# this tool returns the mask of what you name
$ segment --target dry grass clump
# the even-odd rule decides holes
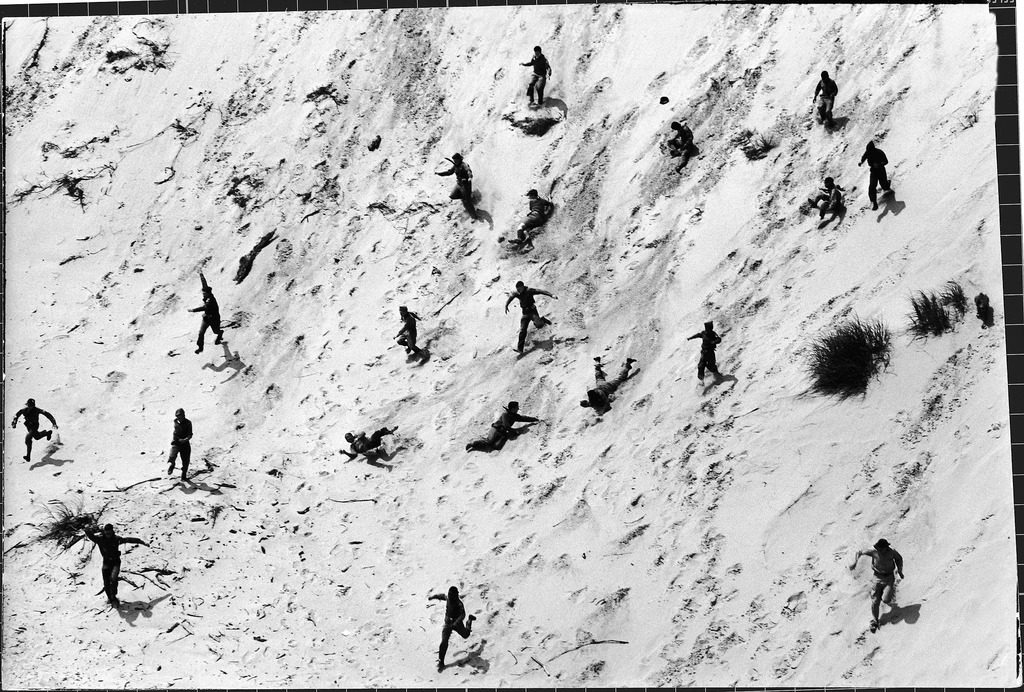
[[[844,398],[865,392],[869,382],[880,370],[888,365],[891,349],[891,335],[889,329],[879,320],[865,322],[855,318],[818,337],[812,344],[809,364],[814,390],[820,393]]]
[[[911,297],[912,311],[909,316],[911,333],[919,337],[937,336],[953,330],[955,322],[963,317],[967,310],[967,299],[962,287],[954,281],[949,281],[942,292],[925,293],[921,290]]]
[[[48,518],[39,526],[40,534],[36,541],[52,541],[63,551],[67,551],[83,538],[83,532],[86,528],[93,529],[98,526],[105,506],[96,512],[85,512],[81,501],[69,503],[58,500],[50,500],[45,508]]]

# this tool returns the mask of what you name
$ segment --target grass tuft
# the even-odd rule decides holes
[[[968,309],[968,301],[962,287],[956,281],[948,281],[944,290],[940,295],[940,299],[943,305],[952,308],[956,313],[958,318],[964,316]]]
[[[881,369],[888,365],[891,349],[891,335],[889,329],[879,320],[865,322],[856,318],[819,337],[812,343],[809,363],[814,391],[822,394],[838,396],[844,398],[865,392],[869,382]]]
[[[911,297],[910,332],[918,337],[938,336],[953,330],[955,321],[963,317],[967,311],[968,303],[962,287],[954,281],[949,281],[941,293],[919,291]]]
[[[70,503],[52,499],[45,508],[48,517],[39,527],[41,531],[37,541],[53,541],[62,551],[66,551],[84,538],[83,530],[87,528],[93,529],[98,526],[105,507],[95,512],[85,512],[81,501]]]

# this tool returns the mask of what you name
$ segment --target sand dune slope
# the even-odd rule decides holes
[[[591,7],[8,21],[7,29],[6,408],[13,414],[30,395],[59,419],[62,445],[38,444],[31,464],[21,460],[23,430],[8,430],[4,455],[3,686],[550,686],[678,685],[1007,686],[1015,682],[1014,555],[1003,332],[967,315],[949,335],[916,341],[907,332],[910,293],[958,281],[970,298],[984,290],[1002,319],[993,136],[994,26],[984,6]],[[811,339],[851,316],[884,320],[894,332],[891,363],[862,396],[840,401],[811,394],[806,364]],[[43,507],[49,499],[75,500],[153,546],[125,550],[121,613],[104,606],[97,554],[33,542]],[[870,568],[846,569],[854,553],[884,535],[907,558],[896,609],[876,635],[867,633]],[[445,673],[434,670],[443,607],[426,596],[458,584],[476,621],[471,639],[453,638]],[[463,451],[512,398],[544,422],[492,455]],[[517,360],[518,308],[502,309],[518,279],[557,295],[537,300],[554,324]],[[525,62],[538,42],[552,63],[544,135],[523,133]],[[599,355],[614,369],[629,354],[641,365],[605,416],[579,408]],[[525,216],[527,188],[550,195],[558,210],[527,254],[497,244]],[[390,460],[375,466],[340,456],[344,432],[398,424]],[[174,408],[181,406],[195,425],[192,486],[165,477]],[[194,355],[200,269],[215,288],[228,342]],[[453,179],[433,176],[459,150],[473,168],[482,220],[473,223],[447,195]],[[850,191],[846,217],[823,228],[798,208],[828,174]],[[887,152],[896,194],[871,212],[860,154],[870,138]],[[713,318],[724,382],[696,381],[697,342],[684,340]],[[663,148],[669,121],[685,117],[702,152],[679,175]],[[811,97],[821,68],[839,81],[835,132],[813,122]],[[400,304],[415,310],[430,358],[420,364],[394,344]],[[756,161],[743,155],[744,130],[769,134],[778,146]],[[273,232],[239,284],[238,261]]]

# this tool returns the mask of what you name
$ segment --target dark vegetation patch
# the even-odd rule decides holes
[[[964,317],[967,310],[967,299],[962,287],[956,281],[949,281],[941,292],[919,292],[911,297],[910,332],[918,337],[938,336],[953,330],[955,323]]]
[[[887,326],[879,320],[866,321],[855,318],[842,324],[812,342],[809,363],[813,390],[819,393],[844,398],[865,392],[872,377],[888,365],[891,351],[891,334]]]

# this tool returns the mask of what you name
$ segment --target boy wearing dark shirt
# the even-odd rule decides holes
[[[436,172],[441,177],[452,175],[456,175],[456,186],[449,195],[450,199],[461,199],[465,207],[473,219],[478,219],[478,214],[473,200],[472,185],[473,174],[470,166],[465,163],[461,154],[457,153],[451,157],[452,167],[445,171]]]
[[[544,106],[544,90],[547,78],[551,75],[551,67],[543,54],[540,46],[534,46],[534,55],[530,61],[522,64],[522,66],[533,67],[533,75],[527,90],[530,106],[534,105],[534,90],[536,90],[537,96],[536,106]]]
[[[816,87],[813,100],[817,101],[820,93],[821,99],[818,110],[821,119],[831,126],[834,122],[832,112],[836,96],[838,92],[838,86],[829,76],[828,71],[821,71],[821,78]]]
[[[33,441],[44,437],[49,441],[52,436],[52,430],[39,432],[39,417],[44,416],[49,420],[54,429],[58,428],[54,418],[49,412],[36,407],[34,399],[29,398],[24,409],[19,410],[12,421],[12,428],[16,428],[19,417],[24,417],[24,422],[27,432],[25,440],[26,446],[26,453],[23,459],[30,462]]]
[[[408,310],[406,306],[400,306],[399,311],[403,326],[396,336],[399,344],[405,346],[407,353],[413,353],[418,356],[422,357],[424,355],[422,350],[416,345],[417,335],[417,321],[420,319],[417,314]]]
[[[886,172],[885,167],[888,163],[887,157],[883,151],[875,147],[874,142],[869,142],[861,159],[858,166],[867,161],[870,172],[868,194],[874,211],[878,209],[876,187],[880,184],[883,191],[890,192],[891,188]]]
[[[186,482],[191,453],[190,441],[193,434],[191,421],[186,418],[183,409],[179,408],[175,413],[173,436],[168,460],[169,464],[168,475],[174,474],[176,458],[180,455],[182,464],[181,475],[181,480]]]
[[[517,422],[533,423],[540,422],[539,419],[519,414],[519,403],[512,400],[504,409],[499,419],[491,425],[491,429],[487,437],[472,441],[466,445],[466,451],[493,451],[500,450],[507,440],[527,430],[526,426],[517,428],[513,427]]]
[[[470,637],[473,621],[477,618],[473,615],[469,615],[468,623],[464,623],[466,616],[465,608],[456,586],[451,586],[446,594],[434,594],[428,597],[428,600],[441,600],[446,601],[445,617],[442,632],[442,638],[438,653],[438,672],[442,672],[445,666],[445,658],[451,632],[456,632],[464,639]]]
[[[553,206],[550,202],[540,197],[536,189],[530,189],[527,194],[529,200],[529,212],[527,217],[517,231],[517,238],[509,241],[512,244],[522,244],[528,240],[527,231],[544,225],[550,216]]]
[[[680,165],[676,168],[676,172],[681,172],[681,169],[686,166],[691,157],[697,153],[697,149],[693,141],[693,133],[686,123],[682,123],[675,121],[670,126],[675,133],[668,143],[669,151],[671,156],[677,156],[681,157]]]
[[[119,548],[120,544],[139,544],[151,547],[147,543],[138,538],[115,536],[112,524],[106,524],[101,532],[95,533],[88,529],[84,530],[85,535],[99,547],[103,562],[101,570],[104,591],[110,604],[116,607],[120,605],[117,595],[121,558]]]
[[[701,339],[701,357],[698,366],[698,379],[703,381],[704,377],[705,369],[707,369],[717,377],[721,377],[717,367],[715,351],[716,346],[721,342],[721,338],[713,329],[713,321],[705,322],[705,330],[697,333],[686,340]]]
[[[557,300],[555,296],[544,290],[529,288],[521,280],[516,283],[516,291],[510,294],[505,306],[505,313],[507,314],[509,305],[513,299],[519,299],[522,311],[521,324],[516,351],[523,353],[529,324],[532,322],[537,329],[551,324],[550,320],[539,315],[535,302],[535,296],[540,295],[551,297]]]
[[[618,387],[629,378],[630,372],[635,359],[627,358],[618,376],[609,382],[606,377],[600,357],[595,357],[595,373],[596,387],[587,391],[587,399],[580,401],[580,407],[592,408],[600,415],[611,409],[611,402]]]
[[[196,354],[201,353],[204,349],[204,341],[206,330],[211,329],[216,335],[215,345],[222,343],[223,333],[220,320],[219,306],[210,286],[206,282],[204,275],[200,271],[200,276],[202,285],[203,305],[188,311],[193,312],[203,312],[202,322],[197,341]]]
[[[352,460],[356,458],[360,453],[369,456],[371,452],[377,451],[381,444],[384,436],[391,435],[397,430],[397,426],[390,429],[386,427],[377,430],[368,437],[363,431],[357,435],[351,432],[345,434],[345,440],[350,443],[351,452],[343,449],[339,452],[346,455]]]

